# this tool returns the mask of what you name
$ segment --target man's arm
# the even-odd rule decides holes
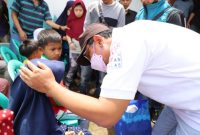
[[[87,119],[96,123],[101,126],[106,127],[110,127],[114,125],[120,118],[130,101],[128,100],[111,99],[107,98],[101,97],[98,99],[88,96],[73,92],[74,91],[66,90],[65,88],[58,84],[53,84],[53,85],[48,94],[52,96],[53,95],[54,95],[53,98],[54,98],[58,101],[64,106],[76,114]]]
[[[27,35],[26,34],[23,30],[19,22],[17,12],[13,10],[11,14],[14,24],[19,34],[21,40],[23,41],[27,39]]]
[[[56,99],[57,101],[74,113],[98,124],[105,127],[109,127],[115,124],[119,119],[123,113],[129,103],[129,100],[112,99],[106,98],[101,97],[98,99],[84,95],[68,90],[56,82],[52,72],[47,66],[41,63],[38,63],[39,68],[32,64],[33,63],[28,62],[28,65],[29,69],[24,67],[20,69],[20,76],[25,83],[34,89],[40,92],[45,93]]]
[[[193,18],[194,18],[195,14],[196,13],[192,12],[189,17],[187,24],[187,28],[190,28],[191,23]]]
[[[65,31],[67,28],[67,26],[62,26],[57,24],[51,20],[47,20],[46,23],[53,28],[56,29]]]

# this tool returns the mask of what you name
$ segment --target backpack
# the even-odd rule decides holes
[[[162,15],[168,11],[169,13],[167,16],[167,23],[170,23],[185,27],[186,27],[186,18],[185,18],[183,13],[182,11],[170,6],[171,7],[168,7],[162,11],[151,20],[155,20],[154,21],[158,19],[162,16]]]
[[[175,8],[173,8],[173,9],[168,16],[168,21],[166,22],[170,23],[175,24],[185,27],[186,27],[186,19],[183,12],[182,11]]]

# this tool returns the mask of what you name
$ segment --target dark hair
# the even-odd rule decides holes
[[[20,46],[19,48],[20,54],[28,58],[29,57],[30,57],[33,52],[37,50],[39,46],[38,47],[38,42],[33,40],[27,40],[23,41],[23,42]]]
[[[75,7],[80,6],[82,7],[81,3],[77,3],[75,6]]]
[[[107,39],[111,37],[112,35],[112,30],[110,29],[108,30],[106,30],[99,33],[96,35],[99,35]],[[93,42],[93,38],[92,36],[89,40],[88,38],[87,44],[92,45],[94,41]]]
[[[43,48],[49,43],[62,43],[62,39],[59,33],[54,30],[50,29],[51,30],[43,30],[39,33],[37,39],[38,37],[38,45]]]

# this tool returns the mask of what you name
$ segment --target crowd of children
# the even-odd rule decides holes
[[[11,33],[11,38],[15,38],[16,34],[20,42],[19,50],[19,54],[27,58],[23,62],[25,66],[29,60],[38,59],[43,59],[53,61],[63,61],[65,66],[61,81],[60,83],[67,88],[71,87],[78,72],[81,78],[80,82],[76,84],[79,89],[81,93],[88,94],[86,86],[85,81],[89,82],[90,77],[93,71],[92,72],[88,71],[87,66],[81,67],[76,63],[76,59],[77,59],[81,52],[81,47],[79,43],[79,38],[83,32],[87,25],[96,21],[102,23],[104,22],[111,27],[119,27],[132,22],[136,19],[137,20],[145,19],[154,20],[155,14],[159,11],[149,8],[149,7],[157,5],[160,10],[162,10],[166,7],[160,5],[159,3],[163,3],[168,6],[171,0],[165,1],[167,0],[152,1],[152,3],[145,4],[146,1],[142,1],[143,3],[143,7],[138,13],[130,10],[130,6],[131,0],[119,0],[120,3],[124,5],[125,10],[121,10],[121,5],[119,6],[117,1],[113,0],[104,0],[99,4],[91,4],[87,10],[83,0],[68,0],[65,8],[60,16],[55,23],[51,20],[51,16],[46,2],[38,0],[33,0],[33,2],[27,3],[26,0],[21,0],[19,3],[15,0],[11,8],[12,12],[12,18],[14,22],[14,26],[13,33]],[[7,42],[9,38],[8,14],[6,4],[4,0],[0,0],[0,16],[4,19],[0,19],[0,41]],[[200,5],[198,1],[194,0],[195,5],[188,14],[188,17],[184,21],[188,22],[184,26],[190,27],[197,32],[199,32],[199,26],[195,26],[199,21],[199,13],[198,13]],[[39,7],[42,13],[45,8],[44,17],[43,19],[39,15],[39,19],[35,14],[32,18],[27,18],[23,16],[30,14],[27,10],[30,5]],[[9,91],[10,83],[12,84],[14,82],[10,82],[1,76],[0,81],[0,91],[7,96],[9,95]],[[120,9],[119,14],[125,13],[121,17],[117,16],[114,12],[112,14],[110,9],[112,6]],[[54,29],[47,29],[41,28],[42,26],[41,21],[45,21]],[[169,19],[169,21],[164,18],[164,22],[176,24],[173,19]],[[72,135],[76,133],[70,131],[65,133],[67,135]],[[163,17],[161,17],[156,20],[159,21],[163,21]],[[94,97],[99,97],[100,90],[98,92]],[[101,81],[98,86],[100,88],[101,82],[102,84],[102,79],[96,81]],[[25,6],[23,10],[21,10],[20,5]],[[3,64],[3,59],[0,64],[0,69]],[[101,74],[100,73],[94,78],[98,78]],[[80,135],[84,134],[83,132],[79,132]],[[113,12],[117,8],[112,8]],[[37,15],[37,10],[33,12]],[[172,16],[172,18],[176,18],[178,16]],[[12,52],[16,53],[15,48]],[[127,19],[118,19],[125,17]],[[98,16],[91,16],[93,15],[100,15]],[[11,50],[13,45],[11,43]],[[171,3],[173,6],[174,2]],[[161,16],[165,15],[163,13]],[[86,73],[86,71],[91,73]],[[168,17],[168,14],[165,16]],[[115,2],[117,3],[115,6]],[[101,75],[103,76],[106,74]]]

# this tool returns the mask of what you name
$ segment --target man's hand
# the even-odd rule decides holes
[[[60,26],[60,29],[64,31],[67,29],[70,29],[66,26]]]
[[[190,28],[190,23],[187,23],[186,28]]]
[[[22,30],[19,32],[20,40],[23,41],[27,39],[27,37],[26,33]]]
[[[21,69],[19,71],[21,79],[29,86],[35,90],[40,91],[38,92],[47,93],[48,95],[49,86],[50,88],[52,84],[56,83],[55,78],[50,68],[48,67],[44,64],[40,62],[38,62],[38,67],[33,64],[29,61],[28,60],[27,66],[28,64],[28,68],[26,67],[21,67]]]
[[[69,29],[67,26],[62,26],[58,24],[57,24],[51,20],[47,20],[46,23],[53,28],[60,30],[66,31],[64,30]]]

